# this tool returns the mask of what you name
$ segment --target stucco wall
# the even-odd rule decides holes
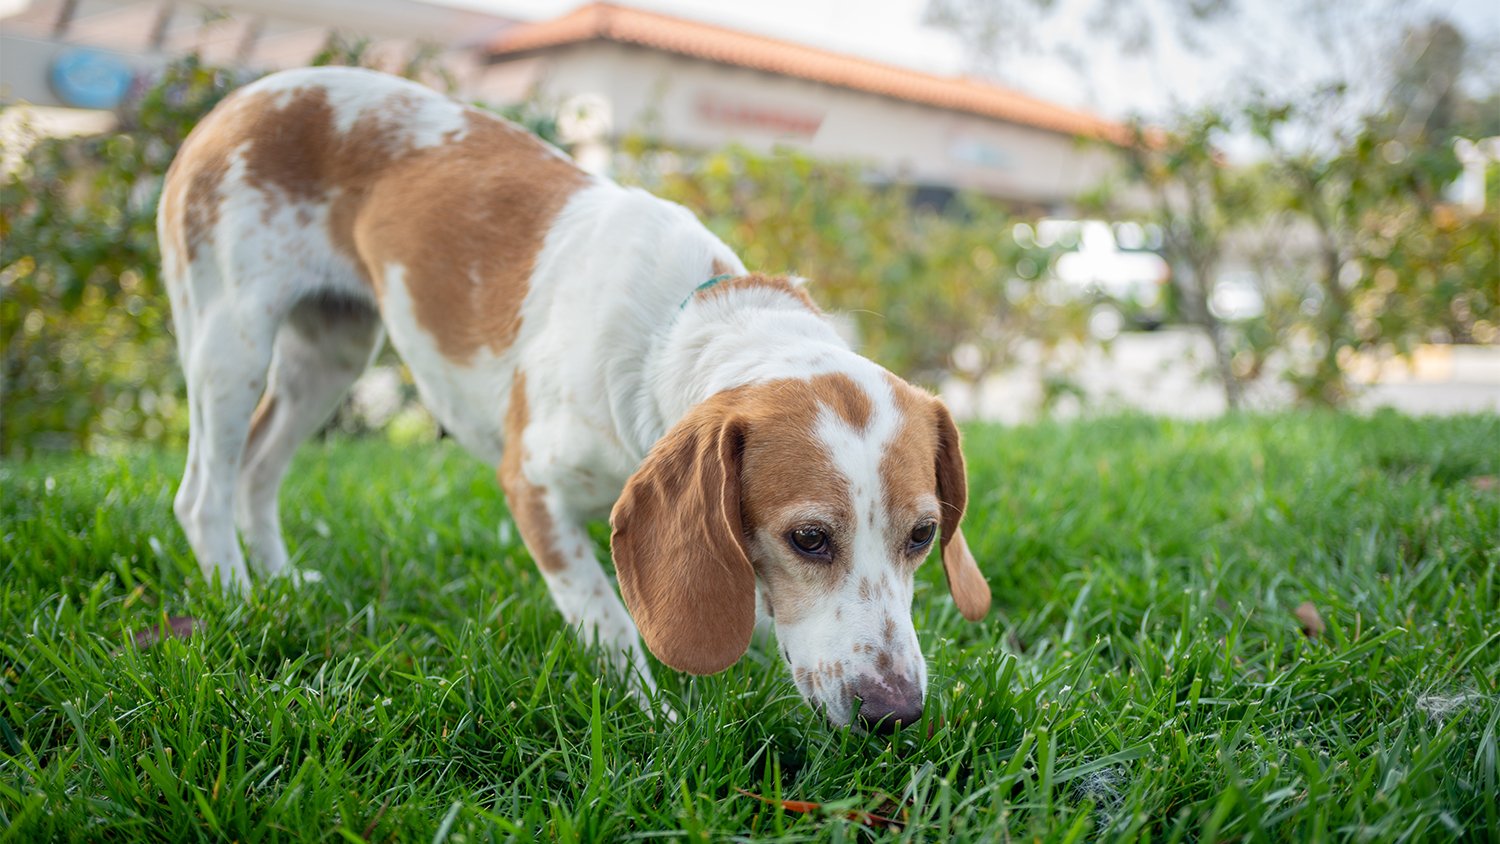
[[[1014,200],[1063,208],[1080,192],[1096,185],[1114,164],[1108,150],[1051,132],[856,91],[609,42],[593,42],[555,50],[514,64],[497,65],[484,84],[499,94],[532,88],[551,100],[582,94],[601,95],[611,106],[614,135],[651,126],[668,143],[708,149],[735,141],[763,151],[779,144],[795,146],[820,157],[866,161],[884,172],[922,184],[970,189]]]

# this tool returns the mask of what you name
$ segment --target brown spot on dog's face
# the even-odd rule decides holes
[[[847,375],[840,373],[830,373],[817,376],[811,379],[812,388],[818,394],[820,401],[834,411],[844,423],[857,433],[863,433],[868,426],[872,410],[870,397]]]
[[[844,375],[776,381],[740,389],[736,405],[745,423],[742,484],[742,509],[746,534],[752,539],[753,563],[760,578],[766,583],[780,623],[795,623],[847,575],[847,564],[836,558],[825,562],[798,555],[787,543],[786,536],[797,528],[812,527],[827,532],[834,547],[846,547],[854,518],[850,488],[815,432],[819,417],[828,412],[853,413],[854,401],[837,398],[843,386],[854,387]]]
[[[885,508],[890,515],[893,529],[902,534],[909,532],[921,515],[921,501],[936,494],[936,479],[935,470],[938,441],[937,432],[932,422],[935,399],[922,391],[894,377],[890,379],[894,398],[900,413],[901,425],[882,457],[879,469]]]
[[[945,574],[952,596],[962,615],[971,621],[981,619],[987,612],[991,599],[989,587],[970,552],[959,526],[968,501],[967,483],[957,427],[946,407],[937,399],[893,377],[891,383],[906,426],[882,463],[881,474],[888,505],[894,511],[919,490],[936,490],[941,534],[940,548]]]

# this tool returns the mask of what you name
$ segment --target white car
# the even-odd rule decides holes
[[[1165,317],[1166,287],[1170,279],[1170,267],[1161,256],[1147,247],[1160,239],[1147,228],[1134,223],[1113,224],[1100,220],[1067,220],[1050,218],[1041,220],[1036,227],[1035,240],[1041,246],[1065,245],[1069,248],[1055,260],[1051,281],[1065,298],[1096,301],[1089,325],[1095,335],[1106,339],[1114,336],[1129,322],[1148,327],[1159,325]]]

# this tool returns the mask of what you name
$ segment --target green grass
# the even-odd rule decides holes
[[[934,560],[920,572],[914,612],[932,673],[927,726],[882,739],[829,728],[801,703],[773,649],[761,645],[721,676],[691,679],[657,667],[680,724],[655,725],[567,634],[507,516],[491,472],[448,444],[400,449],[374,441],[308,446],[282,496],[292,552],[325,577],[321,584],[260,586],[248,601],[224,601],[204,586],[169,509],[181,456],[135,453],[119,459],[53,458],[0,468],[1,662],[0,839],[432,841],[664,839],[863,840],[871,838],[1109,840],[1500,839],[1500,575],[1500,457],[1500,417],[1430,419],[1291,415],[1190,424],[1128,418],[967,432],[972,495],[966,533],[995,590],[995,611],[978,626],[957,616]],[[203,620],[202,633],[136,650],[130,634],[179,614]],[[907,808],[905,831],[874,831],[848,819],[846,809],[879,810],[888,797]],[[1327,624],[1321,638],[1304,637],[1293,610],[1310,600]],[[812,814],[789,813],[736,792],[826,803]]]

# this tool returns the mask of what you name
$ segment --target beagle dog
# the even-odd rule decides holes
[[[192,416],[188,461],[173,507],[207,578],[237,589],[249,585],[244,548],[263,573],[274,576],[289,566],[276,508],[279,485],[297,446],[323,424],[387,336],[408,366],[427,407],[465,448],[494,467],[517,527],[567,623],[598,644],[644,700],[654,687],[641,642],[667,666],[699,675],[722,671],[745,653],[758,618],[769,618],[799,692],[835,724],[885,728],[920,717],[927,672],[911,618],[914,572],[936,541],[956,607],[969,620],[985,615],[991,596],[959,529],[967,495],[958,431],[942,403],[850,350],[795,279],[755,274],[683,207],[579,170],[564,154],[511,123],[395,77],[359,69],[323,68],[273,73],[227,97],[189,136],[166,176],[157,227]],[[596,557],[585,523],[608,514],[622,604]]]

